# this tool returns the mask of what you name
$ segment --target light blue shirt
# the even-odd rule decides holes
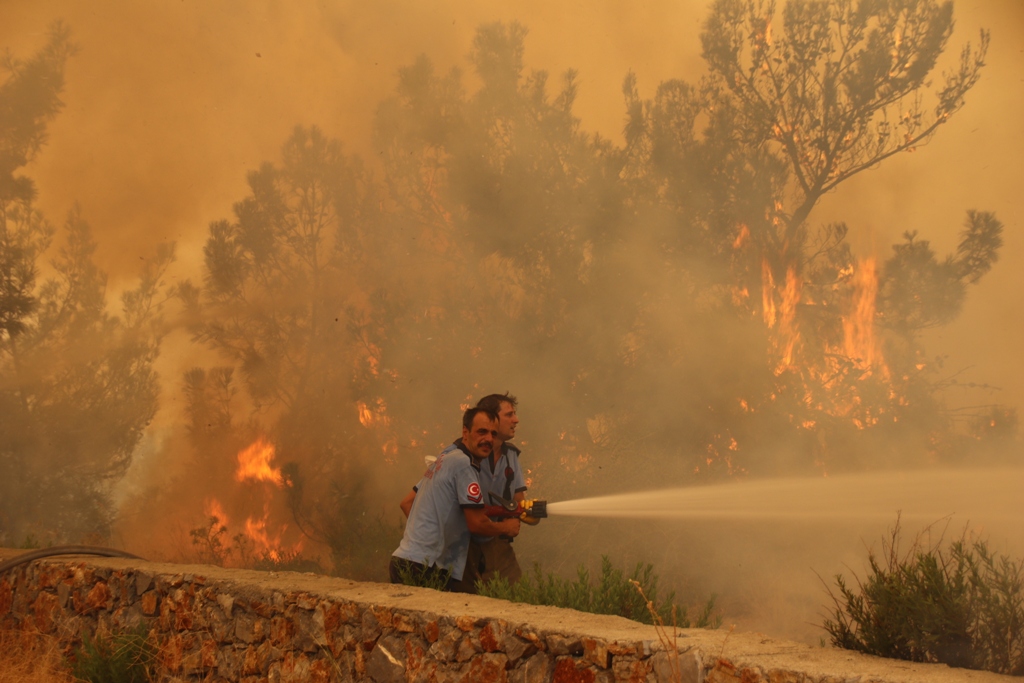
[[[462,578],[467,557],[470,535],[463,508],[482,508],[485,502],[478,479],[479,470],[473,463],[473,457],[461,446],[445,449],[429,466],[416,488],[417,492],[406,525],[402,540],[394,556],[427,566],[436,566],[449,570],[456,581]]]
[[[480,486],[483,492],[483,501],[485,505],[493,505],[489,495],[493,493],[509,501],[513,500],[515,494],[527,490],[525,481],[519,461],[520,450],[514,445],[510,443],[504,443],[500,454],[496,459],[488,458],[481,461],[478,475]],[[458,450],[461,446],[461,438],[444,450],[442,454]],[[472,535],[472,539],[478,543],[485,543],[491,541],[494,537]]]

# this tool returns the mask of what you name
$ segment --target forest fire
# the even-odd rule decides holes
[[[253,443],[238,453],[238,467],[235,474],[235,479],[240,482],[248,480],[270,482],[279,487],[284,487],[284,482],[281,470],[270,465],[275,453],[275,447],[261,436]]]
[[[819,282],[810,282],[792,266],[787,267],[781,283],[767,257],[761,259],[761,319],[768,333],[766,362],[773,379],[762,398],[735,398],[745,419],[758,420],[756,408],[774,404],[798,431],[818,434],[818,454],[814,457],[822,473],[829,458],[826,431],[844,426],[860,431],[879,423],[881,416],[892,412],[892,405],[906,405],[892,379],[883,354],[876,323],[880,275],[874,258],[866,258],[836,271],[834,281],[823,288]],[[693,471],[714,467],[730,477],[748,473],[736,458],[741,442],[751,438],[726,426],[708,437],[704,462]]]
[[[276,498],[276,490],[287,486],[281,469],[272,465],[276,450],[274,444],[262,436],[252,443],[238,452],[234,480],[256,486],[254,502],[251,490],[247,496],[238,491],[228,491],[224,499],[231,502],[226,506],[219,497],[208,497],[203,504],[204,513],[209,522],[207,526],[192,531],[193,544],[199,551],[208,555],[207,559],[225,565],[247,566],[262,560],[280,562],[297,556],[303,548],[303,538],[288,543],[289,523],[275,519],[281,516],[273,511],[281,506]],[[243,523],[235,524],[231,519],[245,518]],[[229,515],[225,507],[231,507],[233,514]],[[257,504],[258,512],[253,511],[253,502]]]

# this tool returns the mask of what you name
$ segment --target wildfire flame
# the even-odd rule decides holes
[[[780,282],[782,269],[761,258],[761,316],[768,333],[769,367],[781,382],[766,398],[773,402],[784,392],[801,405],[789,418],[798,429],[813,431],[835,422],[821,420],[824,415],[843,420],[857,429],[868,429],[883,420],[898,420],[890,406],[905,406],[907,401],[890,375],[875,322],[879,285],[879,275],[875,258],[867,258],[841,269],[831,291],[839,296],[839,300],[818,300],[818,284],[806,290],[796,267],[791,265],[785,269],[785,282]],[[731,456],[742,449],[735,438],[727,433],[710,436],[704,465],[724,470],[731,476],[744,473]],[[833,332],[826,336],[802,336],[802,311],[827,305],[834,306],[828,314],[824,308],[819,319],[826,319],[838,309],[841,338]],[[889,406],[863,397],[864,380],[874,387],[888,390]],[[736,397],[739,408],[745,413],[755,412],[758,402]],[[732,246],[740,249],[749,237],[744,225]],[[750,304],[733,288],[733,302],[740,308]],[[827,477],[825,458],[817,457],[816,463]],[[819,328],[807,327],[804,331],[811,335]],[[704,466],[696,466],[693,471],[700,473]],[[821,348],[810,348],[813,343],[821,343]],[[925,364],[919,363],[916,370],[922,371]]]
[[[881,353],[874,334],[874,324],[878,284],[875,260],[870,258],[862,262],[853,275],[853,284],[854,290],[852,306],[849,314],[843,318],[844,340],[844,354],[862,367],[869,368],[881,361]]]
[[[208,518],[216,518],[221,525],[226,526],[229,524],[228,517],[219,501],[213,497],[204,501],[204,512]]]
[[[280,469],[271,467],[270,463],[275,454],[275,446],[261,437],[249,446],[238,453],[238,467],[235,474],[236,481],[242,482],[247,480],[272,482],[279,487],[284,487],[284,480]]]
[[[253,542],[258,553],[262,556],[279,562],[288,555],[297,555],[302,549],[303,544],[301,540],[288,549],[282,549],[282,536],[288,528],[288,524],[281,524],[273,536],[268,530],[268,523],[270,515],[269,505],[265,504],[262,516],[258,518],[250,517],[245,520],[245,532],[248,538]]]
[[[357,401],[356,406],[360,423],[365,427],[369,428],[375,426],[387,427],[390,423],[390,419],[387,414],[387,405],[383,398],[376,398],[376,407],[372,407],[364,401]]]
[[[769,329],[774,331],[772,342],[777,360],[775,374],[779,374],[793,365],[795,350],[800,339],[800,334],[796,322],[797,307],[801,298],[801,281],[792,265],[787,269],[785,287],[776,295],[776,287],[770,263],[765,258],[762,262],[762,305],[764,322]]]
[[[234,474],[235,481],[241,482],[262,483],[263,497],[262,510],[253,514],[251,507],[247,510],[243,502],[236,499],[233,504],[236,519],[245,517],[240,533],[237,525],[231,530],[232,524],[223,504],[217,498],[210,498],[204,501],[204,512],[208,518],[217,518],[214,534],[226,533],[226,538],[233,539],[231,548],[227,552],[227,562],[244,564],[253,559],[265,558],[277,561],[287,560],[301,551],[303,543],[302,539],[287,547],[284,540],[289,527],[287,523],[272,520],[272,503],[274,495],[274,487],[283,488],[285,484],[281,469],[273,466],[275,446],[264,437],[260,437],[237,454],[238,465]],[[252,499],[248,494],[245,499]]]

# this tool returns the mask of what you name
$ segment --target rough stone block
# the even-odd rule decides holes
[[[507,683],[507,673],[506,668],[508,661],[504,654],[498,653],[487,653],[474,657],[459,679],[460,683]]]
[[[37,630],[44,633],[49,633],[53,627],[55,619],[62,613],[59,603],[58,597],[54,594],[46,592],[40,592],[33,603],[31,610],[34,624]]]
[[[0,579],[0,614],[6,614],[10,612],[14,602],[14,592],[11,584],[5,576],[4,578]],[[66,597],[64,603],[66,605]]]
[[[404,646],[400,639],[392,636],[379,640],[366,659],[365,670],[370,679],[378,683],[398,683],[405,680]]]
[[[581,640],[578,638],[564,636],[560,634],[548,634],[545,638],[547,648],[553,655],[558,656],[568,655],[579,656],[583,654],[583,646]]]
[[[653,672],[650,660],[639,660],[632,657],[622,656],[624,657],[615,657],[612,666],[613,677],[616,683],[646,683]]]
[[[483,650],[487,652],[496,652],[500,650],[504,642],[508,629],[508,624],[501,620],[495,619],[485,623],[481,629],[479,635],[479,641]]]
[[[540,650],[544,651],[547,650],[547,645],[544,639],[537,633],[531,630],[521,628],[517,628],[515,632],[517,636],[530,642]]]
[[[311,662],[308,679],[309,683],[330,683],[332,676],[332,671],[334,668],[330,663],[322,659],[317,659]]]
[[[382,632],[382,626],[375,611],[369,609],[362,613],[361,624],[361,639],[364,641],[376,641],[380,636]]]
[[[230,647],[226,647],[222,646],[218,651],[217,656],[217,672],[219,676],[231,681],[236,681],[241,677],[242,657],[243,651]]]
[[[140,605],[143,612],[146,616],[157,616],[159,599],[157,591],[151,590],[141,596]]]
[[[355,653],[352,651],[344,651],[334,656],[332,664],[337,676],[343,681],[349,681],[356,680],[355,665]]]
[[[449,662],[455,659],[459,644],[464,636],[462,633],[456,630],[451,630],[442,634],[437,641],[433,643],[429,650],[430,654],[436,659],[442,662]]]
[[[407,677],[415,677],[416,673],[421,670],[427,658],[426,653],[430,645],[417,636],[412,635],[402,638],[405,650],[405,657],[404,659],[407,673]]]
[[[611,659],[607,644],[603,641],[591,638],[582,638],[583,650],[583,660],[597,666],[602,669],[608,669],[611,663]]]
[[[470,632],[476,627],[476,619],[469,616],[460,616],[455,619],[455,626],[464,632]]]
[[[534,654],[537,650],[535,645],[516,636],[511,634],[507,634],[504,639],[501,649],[504,651],[510,662],[514,664],[524,657],[528,657]]]
[[[269,660],[267,651],[254,645],[250,645],[242,652],[241,672],[243,676],[251,675],[258,676],[264,674],[267,669],[269,664]]]
[[[64,569],[58,565],[41,564],[35,570],[34,585],[39,588],[44,589],[51,589],[56,587],[63,577]]]
[[[66,608],[68,605],[71,593],[71,586],[67,581],[62,581],[57,586],[57,591],[58,601],[61,608]]]
[[[226,617],[231,618],[233,613],[233,609],[235,601],[234,597],[229,594],[224,593],[217,595],[216,599],[223,612]]]
[[[546,653],[540,652],[525,659],[509,674],[509,683],[548,683],[551,679],[553,667],[553,658]]]
[[[260,617],[265,618],[269,618],[274,614],[274,610],[272,606],[268,601],[254,599],[250,601],[250,608]]]
[[[177,606],[171,596],[167,595],[161,600],[160,605],[158,619],[158,625],[161,631],[169,631],[174,629]]]
[[[553,674],[550,683],[602,683],[606,680],[610,681],[610,672],[601,672],[607,675],[599,677],[597,671],[584,663],[575,661],[572,657],[560,657],[556,660]]]
[[[237,615],[235,622],[235,635],[238,640],[245,643],[257,643],[262,641],[266,636],[268,630],[267,623],[264,619],[256,617],[250,614],[244,613]]]
[[[332,640],[321,637],[318,640],[315,634],[317,630],[313,620],[314,612],[296,610],[293,614],[289,615],[291,621],[295,624],[296,634],[293,642],[293,646],[307,652],[314,652],[321,645],[328,645]]]
[[[623,643],[616,641],[607,643],[608,652],[615,657],[627,655],[630,656],[638,655],[638,652],[642,652],[642,643]]]
[[[145,572],[139,571],[135,573],[135,594],[140,597],[153,587],[153,576]]]
[[[407,633],[413,633],[416,629],[416,621],[414,617],[406,613],[396,612],[393,616],[393,626],[396,631]]]
[[[306,593],[300,593],[294,596],[294,604],[301,609],[308,610],[312,610],[316,608],[319,600],[317,598]]]
[[[340,619],[342,623],[353,624],[357,624],[361,623],[362,616],[362,612],[357,604],[353,602],[343,602],[338,604]]]
[[[468,636],[464,636],[459,642],[456,652],[455,659],[459,662],[466,662],[471,660],[474,656],[483,651],[473,639]]]

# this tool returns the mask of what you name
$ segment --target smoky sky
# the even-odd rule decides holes
[[[526,68],[546,70],[556,77],[570,67],[579,70],[578,112],[583,128],[620,142],[624,115],[620,82],[631,69],[646,97],[666,78],[697,80],[703,71],[698,37],[706,2],[482,2],[454,0],[426,5],[406,0],[375,2],[245,2],[179,0],[150,3],[7,0],[0,11],[0,44],[26,56],[43,44],[47,27],[56,18],[68,23],[81,50],[67,68],[66,109],[51,126],[48,145],[28,170],[37,182],[41,209],[57,224],[76,201],[99,238],[98,259],[116,291],[118,280],[131,277],[159,240],[176,240],[180,250],[174,274],[196,277],[208,222],[230,215],[231,205],[245,194],[245,172],[276,156],[282,142],[295,124],[318,125],[368,161],[374,158],[370,133],[375,106],[394,89],[397,69],[426,53],[442,71],[457,65],[472,78],[465,60],[476,26],[494,20],[518,20],[528,28]],[[931,335],[928,351],[945,357],[950,373],[964,371],[963,381],[995,385],[999,391],[965,391],[954,401],[1024,406],[1024,366],[1018,349],[1022,331],[1024,241],[1020,240],[1024,146],[1024,7],[1014,0],[956,4],[957,27],[947,52],[951,58],[984,27],[993,32],[985,73],[965,106],[929,144],[842,184],[812,215],[811,222],[847,221],[855,250],[885,257],[902,232],[916,230],[943,254],[953,248],[967,208],[994,211],[1007,227],[1001,262],[970,294],[962,317]]]

